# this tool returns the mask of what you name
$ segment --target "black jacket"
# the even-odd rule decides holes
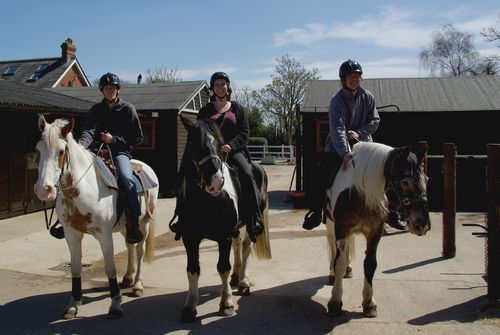
[[[234,153],[242,151],[249,157],[247,146],[250,132],[249,127],[248,118],[244,109],[241,105],[234,101],[231,101],[231,108],[236,115],[236,127],[227,127],[225,126],[223,135],[225,144],[228,144],[232,149],[230,153]],[[213,103],[211,101],[200,110],[196,119],[208,119],[217,112]],[[219,119],[223,121],[223,118]]]
[[[108,132],[114,137],[110,146],[113,155],[124,154],[131,157],[131,152],[133,147],[139,144],[143,141],[143,134],[138,115],[133,105],[121,99],[120,98],[114,109],[110,111],[107,103],[104,98],[100,103],[95,104],[90,110],[88,114],[86,123],[80,136],[79,143],[86,147],[99,145],[101,142],[101,132]]]

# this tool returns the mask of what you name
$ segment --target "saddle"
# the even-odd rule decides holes
[[[117,212],[118,213],[117,218],[120,218],[124,210],[129,214],[130,209],[128,208],[128,204],[126,192],[119,186],[118,179],[118,172],[116,167],[113,163],[109,150],[104,149],[99,151],[95,158],[95,165],[99,175],[107,186],[118,191]],[[135,162],[131,162],[133,174],[132,179],[136,187],[137,195],[145,195],[148,212],[150,209],[150,194],[149,190],[157,187],[157,183],[151,178],[147,172],[142,169],[142,165]]]

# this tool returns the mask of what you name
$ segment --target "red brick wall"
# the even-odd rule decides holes
[[[88,86],[85,81],[84,79],[78,71],[77,65],[73,65],[62,79],[57,86],[58,87],[84,87]]]

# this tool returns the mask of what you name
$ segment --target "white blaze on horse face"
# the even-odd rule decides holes
[[[39,152],[38,175],[37,181],[34,187],[34,191],[40,200],[45,201],[50,201],[55,200],[57,192],[56,185],[61,172],[60,161],[60,156],[64,154],[64,141],[60,140],[54,147],[49,149],[44,140],[41,140],[37,143],[36,148]]]
[[[224,184],[224,176],[221,170],[217,170],[217,171],[211,178],[210,183],[205,186],[205,188],[206,192],[213,196],[218,196],[220,193]]]

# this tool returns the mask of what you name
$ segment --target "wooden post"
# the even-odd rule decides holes
[[[444,143],[443,146],[444,186],[443,213],[443,257],[452,258],[456,256],[456,247],[455,243],[456,237],[456,163],[456,147],[454,143]]]
[[[487,176],[488,208],[487,229],[487,269],[488,297],[496,300],[500,299],[500,219],[499,221],[500,210],[500,144],[488,144],[487,149]]]
[[[301,128],[303,123],[302,116],[300,112],[300,106],[298,103],[296,106],[296,110],[297,126],[295,131],[296,159],[295,158],[296,166],[296,191],[302,191],[302,133]]]

